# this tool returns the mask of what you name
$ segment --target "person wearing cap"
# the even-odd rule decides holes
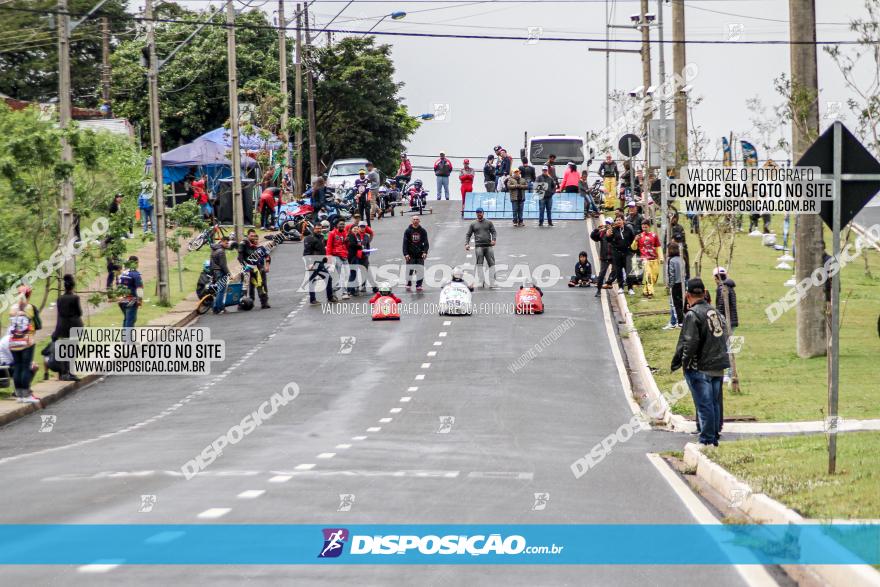
[[[528,191],[532,191],[536,177],[536,173],[535,168],[531,165],[526,157],[521,158],[521,164],[518,169],[520,170],[522,178],[526,180],[528,187]]]
[[[507,189],[512,206],[513,214],[513,227],[520,227],[524,226],[523,219],[523,212],[525,200],[525,194],[528,189],[528,183],[522,176],[519,168],[513,170],[513,175],[507,179]]]
[[[354,214],[352,217],[352,222],[345,226],[345,234],[346,238],[352,227],[357,226],[361,227],[361,232],[368,234],[371,239],[374,237],[374,232],[370,226],[362,218],[360,214]]]
[[[326,244],[324,233],[329,227],[329,222],[325,220],[314,226],[313,231],[303,240],[303,258],[307,269],[310,273],[307,282],[310,304],[319,304],[313,283],[322,278],[326,281],[325,293],[328,302],[338,302],[337,298],[332,294],[332,277],[327,267]]]
[[[606,277],[609,269],[613,263],[613,254],[610,241],[612,228],[612,219],[606,218],[603,224],[597,227],[591,232],[590,237],[593,241],[599,243],[599,249],[600,267],[596,282],[597,291],[594,297],[600,297],[602,289],[608,289],[612,286],[606,282]]]
[[[355,208],[361,217],[369,220],[370,212],[370,203],[371,197],[370,186],[370,182],[368,178],[366,169],[359,169],[359,177],[354,181],[355,197]]]
[[[453,171],[453,167],[449,159],[446,158],[445,152],[441,151],[438,158],[434,163],[433,167],[436,178],[437,190],[437,200],[440,200],[442,195],[444,189],[446,200],[449,200],[449,177]]]
[[[563,180],[559,187],[559,193],[578,193],[578,183],[580,176],[577,170],[577,165],[573,162],[568,162],[563,178]]]
[[[628,255],[632,252],[631,247],[634,237],[632,231],[628,225],[626,225],[622,216],[616,216],[613,223],[609,241],[611,245],[612,253],[614,275],[618,283],[619,289],[619,294],[623,294],[625,289],[625,277],[624,277]],[[628,290],[629,295],[635,295],[631,286]]]
[[[700,277],[688,280],[686,296],[689,306],[671,364],[672,371],[682,368],[696,408],[700,431],[699,442],[704,445],[718,445],[722,420],[721,399],[724,370],[730,366],[727,348],[727,336],[724,317],[705,299],[706,290]]]
[[[470,165],[469,159],[464,159],[462,168],[459,173],[461,195],[462,197],[462,203],[461,214],[463,218],[466,194],[473,191],[473,183],[475,176],[475,170]]]
[[[713,275],[716,285],[716,294],[715,298],[718,305],[718,311],[728,322],[730,330],[730,334],[733,334],[736,327],[738,327],[738,318],[737,301],[735,289],[736,285],[734,281],[728,275],[726,268],[722,267],[716,267],[713,271]],[[727,303],[725,303],[725,295],[726,293]]]
[[[347,299],[350,297],[347,290],[343,288],[343,284],[349,275],[348,258],[348,248],[347,233],[344,221],[339,219],[334,229],[329,232],[326,241],[325,253],[331,265],[334,274],[336,278],[336,285],[337,289],[342,289],[341,299]]]
[[[559,183],[551,173],[552,166],[547,165],[542,168],[542,173],[535,182],[535,191],[538,195],[539,221],[539,227],[543,226],[545,211],[546,210],[548,225],[553,226],[551,214],[553,196],[557,189]]]
[[[429,248],[428,235],[426,230],[420,224],[420,216],[413,216],[411,220],[411,224],[404,230],[402,251],[407,265],[407,273],[406,292],[411,291],[413,281],[412,276],[416,276],[415,282],[417,292],[422,292],[422,287],[424,275],[424,264]]]
[[[506,188],[506,182],[511,173],[512,167],[512,159],[505,149],[501,148],[498,153],[496,178],[497,184],[496,191],[504,191]]]
[[[489,154],[485,163],[483,171],[485,188],[486,192],[496,192],[496,178],[495,155]]]
[[[483,287],[493,287],[495,258],[493,248],[496,243],[497,234],[493,223],[484,217],[484,208],[476,208],[476,219],[469,226],[466,236],[465,250],[469,252],[471,238],[473,237],[475,249],[475,272],[480,267],[483,274],[482,281]]]
[[[401,154],[401,161],[396,175],[394,179],[399,190],[402,190],[405,185],[411,180],[413,169],[412,163],[408,158],[407,153],[403,152]]]
[[[137,319],[138,308],[143,304],[144,292],[144,286],[142,277],[138,270],[138,266],[139,260],[137,256],[130,256],[127,261],[126,268],[120,275],[117,280],[117,286],[125,290],[118,300],[118,304],[123,316],[123,327],[125,330],[124,336],[128,340],[130,329],[134,327]]]

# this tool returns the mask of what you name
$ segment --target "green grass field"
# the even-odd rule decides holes
[[[827,460],[826,437],[822,434],[803,436],[764,438],[723,443],[717,448],[707,448],[706,455],[752,487],[753,491],[765,493],[806,517],[820,519],[843,518],[866,519],[880,519],[880,431],[838,434],[838,450],[837,475],[827,475]]]
[[[725,387],[725,417],[753,417],[760,421],[790,421],[823,419],[827,403],[826,358],[801,359],[796,355],[795,322],[796,310],[792,309],[771,325],[763,309],[789,290],[782,285],[794,272],[774,269],[781,253],[761,244],[761,238],[739,234],[737,239],[733,263],[728,268],[730,276],[736,282],[740,325],[735,333],[744,337],[743,349],[736,355],[742,393],[735,394]],[[878,362],[880,355],[877,322],[880,311],[880,278],[865,276],[864,261],[860,258],[843,269],[841,285],[840,392],[840,414],[843,419],[880,418],[880,384]],[[664,331],[660,328],[668,322],[668,299],[660,287],[657,299],[648,300],[638,295],[628,298],[630,311],[667,310],[663,316],[638,316],[634,318],[649,364],[660,370],[654,375],[661,390],[669,391],[673,383],[682,378],[681,371],[671,374],[669,367],[680,330]],[[715,262],[704,256],[702,279],[712,285],[713,304],[715,291],[711,271]],[[880,254],[873,250],[866,254],[872,271],[880,276]],[[678,414],[693,415],[693,404],[685,398],[673,408]],[[687,234],[692,263],[699,246],[696,235]]]

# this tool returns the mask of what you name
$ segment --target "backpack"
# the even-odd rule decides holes
[[[24,312],[10,317],[10,335],[9,346],[11,351],[18,351],[32,346],[34,342],[33,335],[33,331],[41,329],[42,325],[37,308],[29,303]]]

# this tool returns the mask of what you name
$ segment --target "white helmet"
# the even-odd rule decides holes
[[[388,282],[382,282],[378,284],[378,288],[379,292],[383,294],[387,294],[391,292],[391,287]]]
[[[463,276],[463,271],[461,267],[457,266],[453,268],[452,273],[452,277],[456,279],[461,279]]]

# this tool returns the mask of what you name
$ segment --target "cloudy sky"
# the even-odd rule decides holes
[[[514,0],[451,2],[420,1],[382,2],[359,0],[344,9],[331,28],[367,31],[384,15],[401,10],[408,14],[403,20],[385,19],[375,31],[470,36],[526,36],[530,27],[541,27],[541,36],[583,39],[573,42],[541,39],[532,44],[521,40],[379,36],[379,40],[392,45],[398,80],[404,82],[403,97],[412,114],[432,111],[435,104],[449,104],[448,120],[425,122],[407,148],[411,154],[433,156],[441,149],[452,155],[481,159],[499,142],[517,153],[526,130],[531,134],[561,133],[583,135],[587,130],[600,131],[605,125],[605,58],[602,53],[588,52],[588,47],[604,47],[606,9],[613,24],[629,24],[629,15],[638,12],[638,0]],[[768,107],[764,119],[773,119],[771,106],[782,101],[773,88],[773,79],[789,69],[789,53],[787,44],[688,44],[687,60],[699,67],[691,95],[702,99],[692,116],[709,138],[708,157],[717,157],[720,137],[731,133],[760,142],[751,120],[756,114],[745,101],[756,96]],[[686,30],[689,41],[727,41],[733,36],[741,41],[788,41],[788,0],[690,0],[686,2]],[[852,40],[848,21],[867,15],[862,0],[816,0],[819,41]],[[820,108],[827,113],[850,96],[837,67],[819,48]],[[610,90],[628,90],[642,84],[640,62],[637,54],[619,54],[611,57]],[[318,28],[323,26],[348,4],[346,0],[317,0],[312,7]],[[277,8],[277,0],[247,0],[271,15]],[[665,39],[671,39],[671,7],[664,3]],[[636,31],[612,29],[612,39],[637,39]],[[211,4],[205,0],[182,0],[178,3],[194,8],[204,8]],[[657,78],[658,44],[652,46],[652,77]],[[672,71],[671,46],[666,48],[667,73]],[[637,44],[611,44],[615,47],[635,49]],[[289,18],[295,9],[292,0],[287,0]],[[657,13],[657,1],[651,0],[650,10]],[[431,159],[418,157],[416,163],[429,163]]]

